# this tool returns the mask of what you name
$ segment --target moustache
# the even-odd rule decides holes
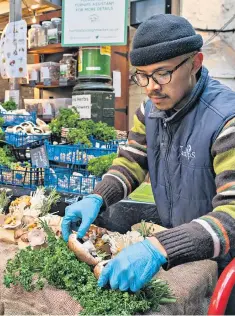
[[[148,94],[149,99],[150,98],[152,97],[163,98],[168,96],[166,94],[162,94],[156,91],[152,91],[152,92]]]

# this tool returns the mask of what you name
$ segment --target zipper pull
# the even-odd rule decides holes
[[[165,120],[163,122],[164,128],[168,127],[167,126],[167,124]]]

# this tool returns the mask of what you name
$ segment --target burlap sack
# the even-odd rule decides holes
[[[217,278],[217,264],[209,260],[187,264],[176,267],[167,272],[162,270],[159,272],[158,277],[168,282],[170,287],[177,297],[177,302],[173,304],[169,304],[161,307],[159,312],[152,311],[148,314],[173,315],[203,315],[207,313],[208,303],[214,289]],[[47,286],[41,291],[30,293],[24,291],[19,287],[14,287],[10,289],[6,289],[2,283],[4,270],[7,260],[13,257],[17,249],[17,245],[0,243],[0,315],[77,315],[81,309],[79,303],[75,301],[64,291]]]

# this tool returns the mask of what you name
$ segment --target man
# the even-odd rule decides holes
[[[220,267],[223,268],[235,254],[235,98],[235,93],[225,86],[209,77],[207,69],[202,66],[203,55],[200,51],[203,44],[201,36],[196,34],[192,26],[186,19],[172,15],[157,15],[150,18],[139,27],[134,38],[132,51],[130,55],[131,62],[137,69],[132,79],[140,86],[145,88],[149,100],[138,109],[134,118],[134,126],[129,135],[129,144],[119,149],[119,156],[103,179],[96,187],[93,194],[67,208],[62,227],[64,239],[68,241],[68,236],[78,219],[83,219],[78,231],[78,238],[82,237],[101,211],[126,197],[143,182],[149,170],[151,183],[161,224],[169,229],[121,251],[105,268],[98,282],[101,287],[108,283],[114,289],[137,291],[156,274],[161,266],[167,269],[186,262],[211,258],[220,259]]]

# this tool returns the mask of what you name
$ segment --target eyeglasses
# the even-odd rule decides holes
[[[160,85],[164,85],[170,83],[170,82],[172,78],[172,74],[179,68],[184,64],[191,58],[195,56],[197,54],[193,54],[184,60],[179,64],[172,70],[157,70],[153,72],[153,73],[149,75],[144,73],[137,72],[131,76],[132,80],[138,85],[142,87],[144,87],[148,86],[149,82],[149,78],[152,78],[156,83]]]

